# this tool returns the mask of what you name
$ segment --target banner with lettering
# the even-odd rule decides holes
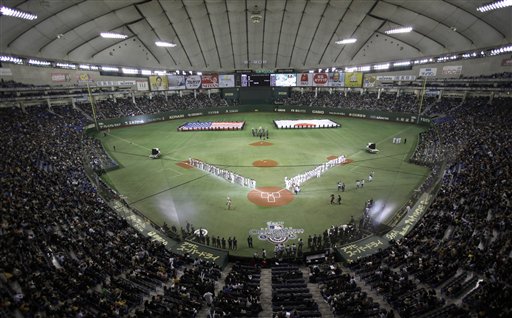
[[[318,87],[323,87],[328,86],[329,81],[329,77],[327,73],[313,73],[313,86]]]
[[[66,82],[70,81],[70,75],[67,73],[51,73],[51,78],[52,82]]]
[[[426,77],[433,77],[437,75],[437,68],[420,68],[419,72],[419,76]]]
[[[145,81],[138,81],[136,82],[136,86],[138,91],[148,91],[149,89],[149,84],[147,80]]]
[[[310,73],[298,73],[297,76],[297,86],[312,86],[312,74]]]
[[[201,85],[201,76],[197,75],[190,75],[186,77],[186,82],[185,87],[186,85],[186,89],[198,89]]]
[[[206,89],[214,88],[218,88],[219,86],[219,78],[218,74],[212,74],[208,75],[203,75],[202,78],[202,87]]]
[[[457,77],[462,74],[462,66],[443,66],[442,73],[444,76],[448,76]]]

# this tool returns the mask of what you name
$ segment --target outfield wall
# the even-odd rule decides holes
[[[317,108],[290,106],[286,106],[266,104],[261,105],[242,105],[238,107],[224,108],[213,108],[194,110],[166,112],[154,114],[142,115],[110,119],[98,120],[98,125],[100,129],[113,128],[138,125],[167,120],[191,118],[201,116],[230,114],[234,113],[249,112],[270,112],[304,114],[317,115],[331,115],[356,118],[409,123],[414,123],[430,125],[430,118],[425,116],[420,116],[412,114],[359,110],[354,110],[339,108]]]

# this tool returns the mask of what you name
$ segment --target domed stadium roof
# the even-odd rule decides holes
[[[235,69],[284,68],[302,69],[351,65],[413,58],[492,47],[512,42],[512,8],[479,12],[476,8],[488,2],[475,0],[274,0],[73,0],[62,1],[42,0],[14,0],[3,3],[8,7],[36,14],[39,18],[32,20],[23,20],[5,16],[0,17],[0,53],[76,62],[185,70],[230,71]],[[108,39],[100,36],[100,32],[111,32],[127,35],[122,39]],[[413,27],[410,33],[387,34],[386,31],[401,27]],[[334,42],[351,38],[358,39],[355,43],[339,45]],[[174,43],[176,47],[157,47],[155,41]]]

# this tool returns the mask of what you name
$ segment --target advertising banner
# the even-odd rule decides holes
[[[458,76],[462,74],[462,66],[443,66],[442,73],[443,75],[448,76]]]
[[[437,68],[420,68],[419,72],[419,76],[426,77],[433,77],[437,75]]]
[[[12,72],[10,68],[4,68],[0,67],[0,76],[12,76]]]
[[[328,86],[329,80],[328,74],[326,73],[314,73],[312,77],[313,77],[313,86],[320,87]]]
[[[160,91],[167,90],[168,88],[168,82],[167,77],[163,76],[150,76],[149,78],[150,88],[151,86],[151,91]]]
[[[202,87],[206,89],[213,88],[218,88],[219,86],[219,78],[218,74],[212,74],[208,75],[203,75],[202,78]]]
[[[400,81],[412,81],[416,80],[416,76],[414,75],[400,75],[396,76],[396,79]]]
[[[93,82],[93,78],[90,74],[86,73],[78,73],[77,76],[77,81],[80,83],[88,83]]]
[[[70,81],[70,75],[67,73],[51,73],[51,78],[52,82],[65,82]]]
[[[501,65],[504,66],[512,66],[512,58],[508,59],[503,59]]]
[[[348,87],[362,87],[363,83],[363,73],[361,72],[349,72],[345,73],[345,86]]]
[[[329,80],[329,84],[328,85],[332,87],[341,87],[345,86],[345,73],[341,72],[335,72],[331,73],[328,73]]]
[[[312,86],[312,75],[314,74],[308,73],[298,73],[297,76],[297,86]]]
[[[168,75],[167,80],[168,78],[168,89],[171,90],[178,90],[185,89],[186,87],[186,80],[185,76],[181,75]]]
[[[374,87],[378,86],[377,77],[378,76],[366,74],[364,77],[363,87]]]
[[[136,86],[138,91],[149,91],[149,84],[147,80],[143,81],[138,81],[136,82]]]
[[[235,76],[233,75],[219,75],[219,87],[226,88],[236,87],[235,86]]]
[[[185,82],[186,89],[198,89],[201,85],[201,76],[197,75],[190,75],[186,77],[186,84]]]

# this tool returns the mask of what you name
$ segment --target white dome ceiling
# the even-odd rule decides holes
[[[230,71],[235,69],[282,68],[301,69],[361,64],[412,58],[498,46],[512,42],[512,8],[479,13],[476,8],[488,1],[448,0],[190,0],[69,0],[64,1],[44,0],[15,0],[4,3],[10,7],[38,14],[38,19],[30,21],[0,16],[0,53],[76,62],[185,70]],[[385,35],[385,31],[399,26],[412,26],[415,30],[406,34]],[[104,39],[98,34],[105,31],[127,34],[127,39]],[[154,43],[159,40],[177,43],[175,48],[156,47]],[[335,40],[357,38],[356,44],[336,45]]]

